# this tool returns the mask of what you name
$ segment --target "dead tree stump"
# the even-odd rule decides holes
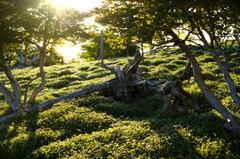
[[[142,57],[139,53],[135,55],[134,60],[128,60],[130,66],[123,69],[118,64],[118,67],[114,67],[107,64],[99,63],[98,65],[101,67],[109,70],[115,74],[115,78],[109,81],[110,84],[108,88],[103,89],[102,92],[104,96],[110,96],[117,100],[125,100],[129,101],[137,97],[143,96],[152,93],[159,93],[163,94],[164,99],[163,108],[162,112],[165,112],[171,105],[174,110],[177,110],[180,114],[185,113],[190,109],[199,110],[199,108],[191,95],[182,88],[181,83],[184,77],[189,78],[189,76],[180,76],[180,78],[176,77],[173,77],[168,80],[160,81],[150,81],[145,78],[141,77],[141,73],[139,71],[139,65],[142,59]],[[188,64],[186,70],[192,70],[188,67],[192,66]]]

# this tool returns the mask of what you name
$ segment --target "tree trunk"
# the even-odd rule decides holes
[[[24,100],[24,104],[21,102],[21,88],[20,86],[12,74],[10,69],[6,63],[2,50],[3,45],[0,45],[0,64],[3,68],[4,71],[6,75],[9,80],[13,90],[13,92],[12,92],[4,86],[4,83],[0,83],[0,90],[3,94],[5,98],[7,103],[13,110],[14,111],[16,111],[21,108],[20,107],[24,110],[25,110],[23,106],[26,104],[28,104],[34,100],[39,92],[44,89],[46,79],[45,78],[45,73],[43,68],[43,64],[45,56],[45,53],[42,49],[42,54],[40,50],[40,73],[42,80],[40,86],[34,90],[28,102],[26,103],[26,98],[28,89],[26,88]],[[34,80],[36,79],[36,78],[32,80],[31,80],[28,85]]]
[[[53,51],[53,47],[51,47],[50,53],[49,66],[52,66],[52,59]]]
[[[24,64],[28,63],[27,62],[28,49],[28,45],[25,45],[25,54],[23,55],[24,57]]]
[[[193,66],[194,74],[194,78],[197,83],[204,94],[209,103],[223,116],[223,118],[227,120],[227,121],[224,125],[227,129],[235,132],[240,133],[240,121],[238,117],[230,113],[227,109],[214,94],[206,85],[204,82],[200,67],[196,59],[192,53],[186,45],[184,41],[181,41],[177,35],[172,31],[174,30],[169,30],[168,32],[170,36],[172,36],[175,41],[176,39],[175,45],[179,46],[186,54],[191,62]]]
[[[165,102],[163,110],[164,113],[168,109],[171,104],[172,99],[174,101],[173,106],[174,110],[178,111],[180,114],[188,112],[188,109],[192,109],[199,110],[199,109],[195,102],[189,93],[186,92],[181,86],[181,81],[176,77],[170,78],[167,82],[166,80],[160,81],[148,81],[147,79],[140,76],[139,72],[138,74],[139,68],[138,68],[142,58],[140,54],[136,55],[134,60],[129,60],[130,65],[127,68],[121,69],[119,65],[116,67],[101,63],[99,63],[100,66],[109,70],[114,73],[116,77],[108,81],[101,84],[95,85],[77,92],[72,93],[56,99],[51,100],[41,104],[36,105],[25,110],[29,111],[48,106],[61,101],[70,99],[94,92],[100,91],[106,96],[110,96],[115,99],[122,100],[130,100],[136,97],[144,96],[150,93],[158,93],[163,94]],[[0,122],[4,122],[9,118],[24,113],[21,110],[17,112],[0,119]],[[42,77],[42,82],[40,86],[35,90],[32,96],[36,94],[41,91],[42,86],[44,86],[44,78]],[[41,53],[41,63],[40,72],[43,73],[43,57]],[[28,86],[32,80],[28,84],[26,90],[27,91]],[[40,74],[42,76],[45,74]],[[26,92],[25,95],[26,98]],[[26,101],[26,99],[23,100]]]
[[[22,69],[29,66],[33,63],[39,59],[40,55],[40,51],[37,52],[39,52],[38,57],[34,52],[35,57],[34,55],[34,59],[33,57],[29,62],[26,62],[26,54],[28,54],[26,49],[28,48],[26,46],[25,50],[25,54],[23,58],[22,54],[21,52],[21,57],[17,57],[19,56],[16,57],[20,60],[21,64],[11,69]]]
[[[34,106],[27,109],[25,110],[28,112],[30,112],[41,108],[45,108],[54,104],[62,101],[71,99],[75,98],[92,93],[97,91],[101,91],[103,89],[108,88],[110,84],[108,80],[107,82],[106,82],[92,86],[76,92],[71,93],[55,99],[53,99],[43,103],[35,105]],[[22,115],[25,112],[21,110],[18,111],[14,113],[1,118],[0,119],[0,123],[2,123],[6,121],[6,120],[16,116]]]
[[[43,90],[45,86],[46,80],[44,69],[44,62],[45,56],[46,54],[45,49],[42,48],[38,50],[40,50],[40,66],[39,64],[40,72],[41,82],[39,86],[39,87],[36,88],[33,92],[30,98],[26,104],[28,105],[34,101],[38,93],[39,93]]]
[[[217,54],[214,49],[210,46],[209,45],[204,35],[199,27],[197,28],[202,38],[203,39],[201,39],[204,44],[204,45],[209,51],[214,59],[217,63],[221,70],[224,75],[224,77],[228,85],[228,87],[230,91],[229,93],[232,98],[236,104],[240,107],[240,97],[238,96],[234,82],[231,77],[228,70],[228,58],[224,51],[219,44],[216,37],[214,29],[212,32],[213,33],[213,37],[217,46],[219,51],[220,51],[224,58],[224,63],[222,62]]]
[[[13,110],[14,111],[18,110],[21,105],[21,88],[20,86],[12,74],[10,69],[6,63],[5,59],[4,58],[3,51],[2,53],[3,46],[4,45],[0,44],[0,64],[3,68],[4,71],[6,75],[9,80],[13,90],[13,92],[12,92],[4,86],[4,83],[1,83],[0,86],[0,90],[3,94],[9,106],[11,106]]]
[[[129,65],[128,67],[121,69],[119,65],[115,67],[105,64],[99,63],[99,66],[109,70],[114,73],[116,77],[108,82],[111,84],[108,88],[103,90],[103,95],[112,97],[118,100],[125,100],[129,101],[136,97],[144,96],[150,93],[158,93],[163,94],[165,103],[164,101],[163,112],[164,112],[168,109],[171,104],[171,101],[175,101],[173,103],[174,110],[181,114],[188,112],[189,109],[194,109],[198,111],[199,108],[190,94],[185,91],[184,90],[181,85],[181,80],[177,77],[170,78],[168,81],[164,80],[165,81],[152,81],[154,82],[149,81],[145,78],[141,77],[139,70],[139,65],[143,57],[141,55],[139,51],[135,56],[134,60],[128,59]]]
[[[238,37],[239,36],[234,36],[238,43],[238,47],[240,47],[240,41]],[[238,51],[238,53],[239,53],[239,52]]]

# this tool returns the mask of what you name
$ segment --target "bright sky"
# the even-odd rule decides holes
[[[87,12],[96,7],[100,7],[102,0],[48,0],[52,2],[54,6],[61,8],[69,6],[77,10]],[[68,61],[72,59],[77,57],[77,53],[79,53],[81,48],[80,44],[74,46],[68,43],[66,46],[60,47],[57,50],[57,51],[62,53],[62,54],[65,58],[65,62],[66,60]],[[92,23],[94,22],[93,18],[89,18],[91,19],[87,20],[88,23]]]
[[[62,8],[68,6],[72,7],[77,10],[81,11],[85,11],[87,12],[92,9],[96,7],[99,7],[101,4],[102,0],[50,0],[54,5],[60,8]]]

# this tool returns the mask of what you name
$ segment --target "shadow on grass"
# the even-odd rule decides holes
[[[156,154],[158,157],[183,158],[224,158],[228,156],[230,158],[235,158],[240,155],[237,148],[240,143],[240,136],[228,131],[223,127],[225,121],[213,111],[209,110],[209,107],[202,106],[203,110],[199,113],[192,113],[184,115],[170,114],[161,112],[162,97],[155,94],[143,98],[139,98],[134,101],[128,102],[117,102],[112,99],[99,96],[91,96],[77,100],[78,105],[91,107],[98,112],[104,112],[116,118],[120,118],[121,120],[140,121],[148,121],[150,124],[153,131],[158,134],[160,139],[165,146],[162,148],[161,152],[166,152],[168,153]]]
[[[64,102],[56,104],[52,107],[41,110],[12,119],[5,123],[0,125],[0,130],[1,134],[0,139],[0,150],[1,158],[23,158],[27,156],[31,156],[35,150],[39,150],[40,146],[44,151],[44,144],[51,148],[50,143],[63,141],[67,143],[69,139],[77,135],[82,134],[89,137],[88,141],[93,141],[95,138],[90,138],[92,133],[96,135],[98,131],[103,137],[104,134],[109,135],[112,142],[116,144],[115,139],[111,139],[111,131],[115,129],[114,123],[126,121],[134,122],[136,121],[149,123],[150,129],[150,137],[157,137],[149,140],[148,135],[138,143],[145,143],[144,150],[153,147],[155,148],[149,150],[149,155],[153,158],[159,158],[163,157],[168,158],[221,158],[226,157],[233,158],[240,154],[237,150],[240,141],[240,137],[225,130],[223,126],[224,121],[214,112],[210,111],[203,112],[198,114],[194,113],[180,116],[176,114],[161,113],[163,100],[161,95],[157,94],[149,95],[143,98],[139,98],[130,102],[118,102],[110,98],[101,97],[96,94],[80,98],[70,103]],[[129,131],[132,133],[141,132],[144,134],[138,126],[133,125],[128,127],[135,129]],[[124,125],[118,127],[119,130],[125,129]],[[126,130],[126,137],[119,135],[124,139],[129,137]],[[100,144],[105,141],[99,140]],[[62,149],[56,145],[56,148]],[[46,154],[51,155],[50,152]],[[156,142],[152,141],[159,140]],[[125,143],[120,142],[124,145]]]
[[[47,145],[53,142],[66,139],[76,135],[82,134],[109,128],[111,124],[115,121],[112,117],[110,117],[105,114],[97,113],[88,108],[80,108],[75,106],[68,103],[59,103],[61,104],[56,104],[52,107],[39,110],[29,113],[13,118],[6,122],[0,125],[0,158],[5,158],[12,159],[23,158],[29,155],[42,146]]]
[[[13,111],[11,107],[6,105],[5,104],[2,108],[2,110],[0,110],[1,112],[0,118],[13,113]]]
[[[20,116],[15,117],[5,122],[0,125],[0,130],[1,134],[0,141],[0,158],[9,158],[9,159],[13,158],[15,159],[24,157],[24,155],[32,150],[37,147],[37,145],[33,144],[35,139],[35,135],[34,131],[36,131],[37,127],[37,123],[38,111],[35,111],[31,113],[26,113]]]
[[[166,147],[162,150],[167,153],[166,154],[166,155],[159,157],[174,158],[193,158],[195,159],[206,158],[196,150],[196,146],[194,142],[186,137],[185,135],[181,134],[179,126],[171,124],[169,125],[165,125],[158,129],[155,128],[154,131],[161,137],[159,138],[165,142],[163,143],[168,143]],[[166,138],[167,138],[165,141],[163,140]]]

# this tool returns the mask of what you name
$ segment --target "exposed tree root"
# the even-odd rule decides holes
[[[99,66],[109,70],[114,73],[116,77],[110,81],[110,86],[102,91],[104,96],[110,96],[118,100],[131,100],[136,97],[143,96],[147,94],[153,93],[159,93],[164,95],[163,112],[167,110],[170,106],[174,107],[174,110],[178,111],[180,114],[185,113],[190,109],[194,109],[198,111],[200,109],[197,105],[192,96],[188,93],[182,88],[181,83],[184,80],[191,78],[193,74],[190,62],[188,63],[184,72],[180,77],[173,77],[168,80],[158,81],[149,81],[145,78],[141,77],[142,74],[139,71],[139,65],[141,61],[142,57],[136,54],[135,59],[133,60],[128,60],[130,65],[130,66],[121,70],[120,66],[116,67],[110,66],[106,64],[100,63]]]

